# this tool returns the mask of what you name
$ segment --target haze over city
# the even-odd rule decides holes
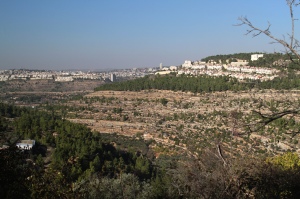
[[[210,55],[246,52],[281,52],[281,47],[270,43],[270,39],[264,36],[254,38],[244,35],[247,28],[234,26],[238,21],[238,17],[247,16],[253,23],[262,28],[266,27],[268,21],[272,24],[271,30],[274,35],[281,38],[283,34],[290,32],[289,11],[285,5],[285,1],[275,0],[260,1],[256,0],[250,1],[199,1],[195,0],[183,1],[178,0],[150,1],[131,0],[127,1],[117,0],[103,1],[25,1],[17,0],[13,1],[3,0],[0,4],[0,69],[17,69],[21,68],[30,69],[65,70],[67,69],[94,70],[114,69],[140,67],[158,67],[160,62],[164,65],[180,65],[186,60],[197,60]],[[295,32],[299,31],[299,27],[296,27]]]

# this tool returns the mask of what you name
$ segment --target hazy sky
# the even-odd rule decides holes
[[[280,45],[268,44],[271,40],[264,36],[254,38],[244,35],[247,27],[236,27],[238,17],[247,16],[253,23],[260,27],[266,27],[269,20],[272,24],[271,31],[280,38],[290,31],[289,11],[284,0],[154,0],[21,0],[0,0],[0,69],[24,68],[29,69],[91,69],[89,70],[141,67],[157,67],[161,63],[165,65],[180,65],[186,60],[199,60],[209,55],[226,54],[245,52],[272,52],[281,50]]]

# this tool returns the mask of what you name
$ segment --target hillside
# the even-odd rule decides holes
[[[38,147],[33,151],[19,157],[20,153],[12,148],[0,150],[0,160],[5,169],[0,174],[3,179],[13,179],[9,182],[1,181],[2,192],[15,191],[15,196],[24,197],[28,194],[37,197],[46,197],[51,194],[57,197],[74,198],[98,197],[109,198],[119,198],[123,196],[139,198],[182,198],[244,198],[250,193],[254,196],[276,197],[286,192],[293,196],[297,195],[287,182],[292,182],[293,188],[298,186],[297,180],[300,167],[288,166],[291,160],[294,165],[298,165],[299,139],[299,118],[296,112],[287,112],[297,109],[300,92],[296,90],[261,89],[257,86],[247,90],[247,84],[225,79],[235,86],[219,91],[213,89],[222,87],[222,79],[211,78],[215,85],[205,84],[213,88],[206,92],[197,92],[150,89],[137,89],[137,91],[122,90],[122,85],[131,85],[134,90],[135,86],[132,82],[139,82],[139,80],[116,84],[119,90],[84,91],[76,88],[76,92],[43,92],[42,90],[34,92],[16,91],[2,95],[4,101],[22,105],[22,108],[1,103],[0,129],[1,144],[9,145],[19,139],[36,139]],[[160,82],[177,81],[171,77],[159,77],[158,86]],[[277,117],[276,112],[285,114],[270,122],[268,118]],[[23,191],[16,191],[14,187],[16,181]],[[204,80],[190,78],[191,82]],[[23,165],[18,171],[14,170],[18,165]],[[33,93],[38,99],[29,98]],[[5,171],[13,173],[10,178]],[[47,190],[40,185],[47,184]],[[17,156],[23,161],[15,161]],[[27,181],[21,180],[33,176]],[[298,87],[295,83],[291,88]]]
[[[265,128],[263,133],[260,129],[251,133],[246,130],[247,125],[256,121],[257,116],[252,111],[260,109],[263,114],[269,114],[272,107],[276,104],[276,109],[282,111],[287,106],[292,107],[297,101],[300,96],[300,92],[294,91],[275,91],[275,90],[232,92],[220,92],[201,94],[156,90],[133,92],[125,91],[101,91],[89,94],[79,101],[68,101],[69,106],[85,107],[85,111],[76,114],[76,118],[70,113],[70,120],[75,122],[87,124],[93,131],[108,133],[114,133],[134,137],[140,137],[147,140],[154,140],[159,144],[165,145],[165,147],[172,146],[175,150],[190,153],[201,153],[204,147],[214,146],[214,143],[218,142],[222,144],[226,153],[229,154],[234,151],[240,155],[242,151],[245,153],[253,152],[267,155],[280,153],[289,150],[294,151],[298,151],[299,147],[297,140],[299,139],[298,135],[292,136],[284,133],[284,130],[278,131],[279,126],[273,126]],[[159,145],[154,146],[159,150]],[[232,116],[235,112],[238,116]],[[294,119],[298,124],[298,118]],[[273,129],[277,129],[275,134]]]
[[[0,87],[2,91],[2,93],[9,92],[16,92],[25,91],[30,92],[28,91],[35,92],[59,92],[80,91],[90,91],[94,88],[104,83],[103,81],[99,80],[77,80],[70,82],[57,82],[53,80],[12,80],[10,81],[0,82]]]
[[[243,60],[247,61],[247,65],[254,67],[260,67],[275,68],[280,70],[284,69],[287,70],[295,69],[293,70],[298,70],[300,69],[299,64],[299,62],[296,56],[294,56],[290,57],[290,55],[281,53],[269,53],[257,52],[254,52],[250,53],[240,53],[221,55],[214,55],[206,57],[200,60],[203,62],[209,63],[226,64],[230,64],[231,62],[235,62],[239,60]],[[251,60],[251,55],[253,55],[254,54],[263,54],[263,57],[256,60]],[[293,59],[293,61],[290,60]]]

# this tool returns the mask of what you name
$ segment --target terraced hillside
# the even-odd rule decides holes
[[[259,115],[254,112],[259,110],[264,114],[272,114],[272,111],[281,111],[292,108],[297,105],[300,93],[295,91],[256,90],[244,92],[220,92],[201,94],[155,90],[147,90],[139,92],[123,91],[100,91],[91,93],[78,100],[72,100],[65,104],[69,109],[67,117],[72,121],[85,124],[95,131],[103,133],[114,133],[122,135],[134,137],[138,139],[155,140],[153,147],[160,151],[166,148],[176,151],[185,151],[196,155],[206,148],[212,148],[220,143],[226,154],[233,153],[237,154],[250,153],[273,154],[288,150],[297,151],[299,146],[297,141],[299,137],[298,134],[292,136],[292,132],[282,128],[279,123],[261,126]],[[287,129],[297,128],[299,118],[288,115],[281,120],[281,124],[290,125]],[[294,124],[288,124],[288,121],[294,121]]]

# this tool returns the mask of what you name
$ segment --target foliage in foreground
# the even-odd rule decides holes
[[[37,149],[30,153],[21,151],[13,147],[0,150],[0,194],[1,198],[118,198],[299,198],[300,183],[300,160],[298,155],[289,153],[266,160],[247,155],[240,159],[226,159],[226,164],[218,157],[214,149],[205,149],[198,159],[185,156],[161,156],[155,160],[151,160],[136,153],[125,151],[120,151],[110,144],[105,142],[98,136],[90,132],[86,127],[65,121],[54,115],[47,117],[47,113],[43,113],[46,124],[52,124],[46,127],[41,127],[42,122],[36,118],[42,116],[40,112],[32,109],[20,108],[0,103],[1,117],[1,139],[6,138],[14,129],[18,129],[17,136],[34,136],[39,142],[43,142],[48,148],[50,143],[55,149],[52,158],[52,163],[46,166],[41,158],[43,154]],[[58,138],[44,139],[48,132],[57,132]],[[28,117],[30,122],[21,121]],[[37,130],[32,134],[28,133]]]

